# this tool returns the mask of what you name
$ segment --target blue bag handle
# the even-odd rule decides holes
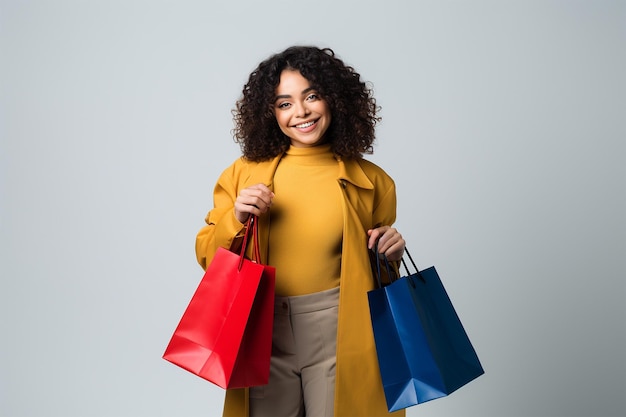
[[[405,246],[405,252],[409,259],[412,265],[416,272],[414,275],[417,275],[420,279],[421,281],[425,282],[425,278],[423,277],[421,272],[417,267],[407,248]],[[408,268],[403,256],[401,259],[401,262],[405,269],[407,273],[407,276],[411,276],[412,274],[410,273],[409,268]]]
[[[371,259],[376,265],[376,278],[379,289],[383,287],[381,275],[381,263],[378,256],[382,255],[387,271],[387,273],[390,278],[390,283],[400,278],[401,277],[392,278],[390,262],[384,253],[379,255],[378,248],[378,242],[376,242],[373,249],[371,250],[372,254]],[[415,275],[423,282],[426,282],[425,278],[422,276],[421,272],[417,267],[410,253],[406,247],[405,247],[404,251],[409,259],[415,271],[413,275],[412,272],[411,274],[403,255],[401,259],[401,263],[406,271],[408,277]],[[411,281],[411,285],[415,286],[414,285]]]
[[[378,241],[375,242],[374,248],[370,252],[370,258],[372,263],[375,264],[376,268],[375,278],[376,278],[378,284],[378,288],[383,288],[381,273],[381,266],[380,255],[378,251]],[[387,271],[390,281],[393,281],[390,267],[389,262],[385,254],[382,254]]]

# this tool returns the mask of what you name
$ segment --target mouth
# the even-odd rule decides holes
[[[293,126],[298,129],[305,129],[310,127],[314,125],[317,121],[318,120],[314,120],[310,121]]]

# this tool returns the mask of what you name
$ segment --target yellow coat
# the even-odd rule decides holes
[[[392,414],[388,413],[379,372],[371,324],[367,294],[374,286],[367,246],[367,230],[382,225],[392,225],[396,215],[396,195],[394,182],[383,170],[371,162],[362,159],[358,160],[338,160],[340,171],[338,182],[343,191],[343,204],[344,222],[338,322],[335,400],[335,417],[387,416],[405,416],[404,410]],[[240,190],[254,184],[263,183],[272,189],[274,173],[282,155],[264,162],[251,162],[240,158],[224,171],[217,182],[214,192],[214,207],[208,214],[206,219],[207,225],[197,234],[196,253],[199,262],[204,269],[220,246],[229,249],[237,248],[244,227],[234,216],[234,202]],[[227,390],[223,416],[228,417],[245,417],[249,415],[247,389]],[[259,220],[259,239],[262,262],[267,259],[267,247],[269,232],[269,216],[262,216]]]

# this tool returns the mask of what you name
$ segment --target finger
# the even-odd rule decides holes
[[[270,188],[265,185],[265,184],[260,183],[252,186],[248,187],[241,191],[246,191],[250,192],[255,195],[260,195],[269,197],[273,197],[273,193]]]
[[[236,203],[243,205],[254,207],[260,210],[265,210],[269,205],[265,200],[257,196],[240,195],[236,200]]]
[[[388,242],[390,243],[388,248],[385,248],[384,253],[387,258],[392,261],[399,261],[402,257],[404,252],[405,246],[405,242],[399,233],[394,237],[393,242]]]
[[[255,196],[256,195],[269,205],[274,197],[274,193],[266,186],[263,184],[258,184],[254,189],[256,192]]]
[[[241,190],[241,191],[236,201],[248,205],[255,206],[261,210],[266,210],[271,204],[272,200],[275,194],[265,186],[261,184],[261,185],[254,186]]]
[[[404,244],[400,243],[396,244],[385,253],[385,256],[391,261],[399,261],[402,259],[404,252],[405,248]]]
[[[389,227],[390,226],[383,226],[377,228],[368,230],[369,239],[368,240],[368,247],[369,249],[373,249],[376,243],[384,233]],[[380,246],[379,248],[379,253],[380,251]]]
[[[395,228],[387,228],[379,239],[378,244],[380,254],[381,253],[387,253],[391,248],[402,240],[402,237]]]

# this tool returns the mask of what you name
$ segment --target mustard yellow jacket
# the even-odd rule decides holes
[[[335,402],[335,417],[387,416],[405,416],[404,410],[392,414],[388,413],[379,372],[371,324],[367,294],[374,286],[367,246],[367,230],[382,225],[392,225],[396,215],[396,194],[394,181],[380,168],[365,159],[343,161],[338,159],[340,170],[338,185],[343,191],[343,211],[344,215],[343,240],[338,321]],[[251,162],[240,158],[224,171],[217,182],[214,192],[214,207],[206,217],[207,226],[201,229],[196,238],[196,253],[200,265],[205,269],[219,247],[230,249],[237,247],[244,227],[235,217],[233,207],[240,190],[254,184],[263,183],[272,189],[274,173],[282,155],[264,162]],[[227,390],[224,408],[224,417],[247,417],[249,413],[247,389]],[[269,214],[259,218],[259,242],[262,262],[266,262],[269,231]]]

